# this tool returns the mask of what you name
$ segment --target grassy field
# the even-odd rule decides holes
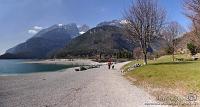
[[[191,59],[190,58],[188,55],[176,55],[176,58],[184,58],[185,61],[179,62],[172,62],[172,57],[170,56],[165,56],[161,57],[155,61],[149,61],[149,63],[148,65],[137,68],[125,74],[126,77],[133,78],[135,79],[134,84],[141,86],[148,86],[154,88],[176,89],[177,89],[187,93],[188,92],[195,92],[199,93],[200,91],[200,61],[187,61]],[[125,71],[126,70],[132,65],[135,63],[141,63],[144,61],[134,61],[124,66]]]

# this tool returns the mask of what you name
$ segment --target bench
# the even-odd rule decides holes
[[[176,58],[176,61],[184,61],[184,58]]]

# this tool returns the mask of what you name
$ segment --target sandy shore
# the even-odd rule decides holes
[[[95,62],[89,59],[73,59],[73,61],[71,61],[68,59],[50,59],[46,60],[41,60],[37,61],[23,62],[26,63],[33,63],[48,64],[62,64],[71,65],[69,64],[74,65],[95,65],[100,63],[96,62]]]
[[[89,69],[90,70],[75,72],[73,68],[67,69],[62,72],[56,72],[42,73],[30,74],[15,76],[4,76],[0,77],[0,107],[141,107],[145,106],[145,103],[154,103],[156,102],[152,96],[151,96],[143,90],[133,85],[127,80],[122,76],[119,70],[125,63],[120,63],[116,65],[116,70],[108,70],[106,65],[104,65],[99,68]]]

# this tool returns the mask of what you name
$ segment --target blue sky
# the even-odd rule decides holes
[[[86,24],[93,27],[97,24],[103,21],[108,21],[110,20],[122,18],[124,10],[131,4],[131,0],[0,0],[0,54],[4,53],[8,48],[15,46],[15,45],[25,41],[32,36],[35,31],[48,27],[54,24],[58,24],[60,23],[65,24],[74,22],[79,25]],[[167,11],[167,21],[177,21],[183,26],[188,28],[189,22],[187,18],[183,15],[182,0],[158,0],[160,5],[164,7]]]

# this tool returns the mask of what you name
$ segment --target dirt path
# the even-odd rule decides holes
[[[106,64],[100,68],[91,69],[83,72],[76,72],[72,69],[68,69],[63,72],[46,73],[32,74],[18,76],[14,76],[0,77],[0,107],[141,107],[145,106],[146,107],[145,103],[155,103],[156,101],[148,94],[144,90],[140,89],[133,85],[127,80],[123,77],[119,71],[119,68],[125,63],[121,63],[116,65],[117,69],[113,70],[108,70]],[[153,105],[149,107],[154,107]]]

